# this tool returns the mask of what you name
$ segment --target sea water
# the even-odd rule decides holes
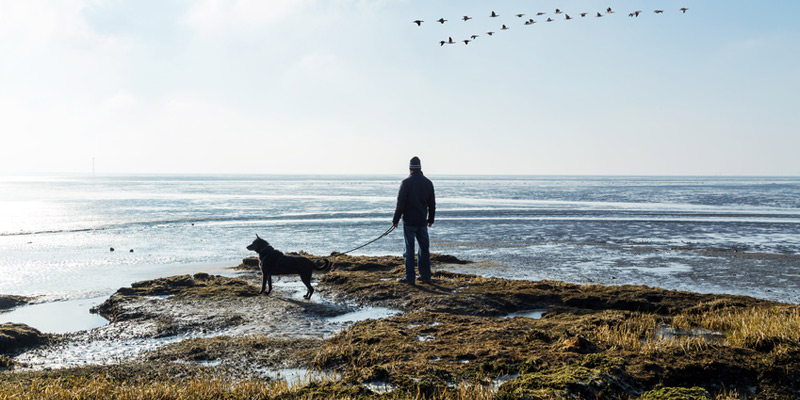
[[[640,284],[700,292],[741,294],[800,304],[800,177],[720,177],[432,176],[437,196],[436,222],[430,230],[433,252],[450,254],[478,262],[449,268],[465,272],[516,279],[548,279],[579,283]],[[244,257],[255,255],[244,248],[259,234],[282,252],[305,251],[320,255],[349,250],[382,234],[390,225],[402,175],[390,176],[66,176],[0,177],[0,294],[36,296],[36,302],[43,303],[102,298],[135,281],[172,275],[199,272],[231,274],[227,267],[238,265]],[[404,247],[400,230],[354,253],[362,255],[401,255]],[[9,313],[0,313],[0,323],[7,321]]]

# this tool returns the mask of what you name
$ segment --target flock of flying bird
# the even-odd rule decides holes
[[[594,17],[599,18],[605,15],[613,14],[616,12],[609,6],[604,14],[598,11]],[[570,20],[575,19],[568,14],[557,8],[554,13],[556,15],[564,15],[564,20]],[[457,44],[450,36],[447,40],[438,41],[441,47],[447,44]],[[461,40],[466,45],[478,38],[480,35],[474,34],[468,39]],[[628,16],[638,18],[644,11],[639,10],[628,13]],[[524,21],[524,25],[528,26],[538,23],[532,18]],[[424,21],[418,19],[411,22],[420,27]],[[474,18],[466,15],[459,19],[466,22]],[[664,9],[657,9],[652,12],[655,14],[664,14]],[[441,18],[435,21],[442,25],[449,20]],[[591,13],[585,12],[578,13],[581,18],[587,17]],[[494,11],[488,17],[495,18],[501,16]],[[683,7],[678,10],[684,14],[690,9]],[[514,14],[518,18],[522,19],[526,14],[522,13]],[[507,25],[502,24],[501,30],[506,30],[510,29]],[[546,12],[537,12],[536,16],[543,16],[547,14]],[[548,16],[545,22],[551,22],[556,21]],[[495,31],[489,31],[485,33],[490,36],[494,35]]]

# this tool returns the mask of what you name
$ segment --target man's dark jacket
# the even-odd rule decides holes
[[[407,178],[402,181],[397,200],[397,204],[393,219],[393,224],[398,224],[402,215],[404,225],[415,226],[421,226],[434,223],[435,209],[435,197],[433,184],[429,179],[425,177],[421,171],[415,171]]]

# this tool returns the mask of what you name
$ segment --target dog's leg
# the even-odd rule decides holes
[[[265,293],[266,288],[267,278],[268,275],[262,270],[262,284],[261,291],[258,293],[261,294]]]
[[[301,279],[307,288],[307,292],[305,296],[302,296],[306,299],[310,299],[310,298],[314,291],[313,287],[311,285],[311,273],[310,271],[306,274],[300,274],[301,278]]]
[[[270,274],[266,276],[268,276],[268,280],[269,290],[267,291],[267,295],[269,295],[271,293],[272,289],[272,278],[271,274]]]

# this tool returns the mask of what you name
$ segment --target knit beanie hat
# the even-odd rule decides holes
[[[410,160],[409,169],[421,169],[421,163],[419,158],[415,156]]]

